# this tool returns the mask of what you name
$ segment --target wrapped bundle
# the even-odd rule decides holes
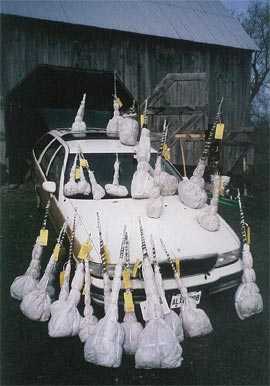
[[[64,195],[68,197],[76,195],[78,192],[77,187],[78,189],[78,185],[76,181],[75,180],[75,172],[78,158],[78,154],[76,154],[72,167],[70,172],[70,176],[69,180],[64,186]]]
[[[113,118],[110,119],[107,125],[106,129],[107,135],[112,137],[116,137],[118,136],[121,125],[121,124],[124,119],[120,114],[119,109],[120,108],[119,104],[120,100],[117,96],[116,83],[116,72],[114,72],[114,88],[113,107]]]
[[[119,292],[121,285],[121,279],[123,259],[126,227],[124,229],[120,252],[120,256],[119,261],[115,268],[114,279],[113,281],[109,307],[106,311],[105,315],[96,325],[85,344],[84,353],[85,360],[91,363],[107,367],[118,367],[121,365],[122,355],[122,348],[124,340],[124,331],[122,326],[118,321],[118,302]]]
[[[33,320],[42,322],[47,321],[50,317],[50,307],[52,300],[49,291],[46,289],[51,285],[54,278],[55,268],[56,264],[54,260],[52,254],[46,268],[43,276],[38,284],[36,289],[30,292],[24,296],[20,306],[22,313],[30,319]]]
[[[159,299],[153,271],[149,259],[141,223],[140,224],[140,228],[143,256],[143,263],[142,268],[144,283],[149,315],[149,321],[140,335],[138,348],[135,355],[135,364],[136,368],[171,368],[180,367],[182,360],[182,349],[173,331],[166,323],[163,318],[163,313]]]
[[[80,133],[80,134],[86,132],[86,125],[84,121],[83,121],[85,106],[86,94],[84,94],[79,109],[78,109],[76,117],[71,129],[72,133]]]
[[[95,178],[94,173],[94,172],[89,169],[91,168],[88,168],[88,172],[90,181],[91,182],[92,188],[93,199],[96,200],[102,199],[105,195],[105,191],[102,187],[102,186],[98,184]]]
[[[41,258],[43,247],[39,243],[39,235],[36,239],[36,242],[33,248],[31,261],[24,275],[16,277],[11,285],[10,289],[10,293],[12,297],[18,300],[22,300],[22,298],[30,292],[37,288],[38,280],[40,275],[41,263]]]
[[[122,185],[119,185],[119,173],[120,163],[118,158],[118,154],[116,154],[116,160],[114,164],[114,173],[113,180],[112,184],[107,184],[105,185],[105,189],[107,193],[113,196],[120,197],[125,197],[128,195],[128,191],[126,187]]]
[[[89,259],[85,259],[84,261],[85,267],[85,285],[84,290],[85,294],[84,303],[85,304],[84,309],[84,316],[81,320],[79,333],[79,337],[81,341],[81,342],[85,342],[89,337],[94,328],[98,321],[98,319],[94,316],[93,309],[92,304],[91,306],[90,285],[90,278]]]
[[[162,196],[170,196],[175,194],[177,190],[178,186],[178,182],[176,177],[171,175],[168,173],[164,171],[161,171],[160,175],[159,182],[161,193]]]
[[[78,303],[79,303],[84,282],[84,265],[82,262],[77,265],[75,273],[71,285],[71,290],[69,294],[66,302],[65,307],[56,310],[51,314],[51,318],[48,324],[48,330],[49,336],[53,338],[57,337],[61,337],[74,336],[79,334],[80,327],[81,321],[81,316],[77,308]]]
[[[210,205],[206,207],[206,209],[197,215],[196,219],[202,228],[209,231],[213,232],[218,230],[220,226],[220,220],[217,213],[218,209],[219,192],[220,186],[220,177],[221,176],[217,175],[215,176],[214,185],[213,196],[211,200]]]
[[[183,329],[186,336],[191,337],[196,337],[205,335],[209,333],[213,330],[211,323],[208,317],[204,311],[198,308],[195,300],[189,297],[186,287],[183,287],[179,276],[176,270],[173,262],[169,255],[163,240],[160,240],[164,250],[167,256],[170,263],[179,289],[184,302],[181,308],[180,319],[181,317]]]
[[[158,186],[154,186],[152,190],[149,194],[149,198],[147,202],[147,213],[148,217],[153,218],[159,218],[161,215],[163,207],[163,199],[160,193],[160,187]]]
[[[104,308],[105,314],[108,309],[110,303],[111,289],[111,283],[107,269],[106,259],[105,254],[105,247],[102,235],[101,224],[99,215],[97,212],[97,222],[99,235],[100,247],[100,255],[102,267],[103,282],[104,300]]]
[[[193,173],[193,176],[189,179],[185,176],[182,181],[179,182],[178,187],[178,194],[181,201],[187,206],[194,209],[198,208],[199,209],[204,207],[206,203],[207,199],[207,195],[204,188],[205,182],[203,177],[208,157],[211,144],[213,141],[216,128],[218,122],[220,122],[221,108],[223,102],[223,98],[222,98],[213,124],[210,130],[209,135],[205,143],[204,149],[202,155],[196,168]]]
[[[243,244],[242,259],[243,271],[242,278],[242,282],[239,286],[236,292],[235,297],[235,307],[238,317],[242,320],[263,311],[263,301],[258,287],[256,283],[256,276],[255,272],[253,268],[253,258],[250,251],[250,246],[247,241],[246,230],[246,224],[244,219],[244,215],[241,202],[239,189],[238,192],[238,199],[240,214],[241,222],[241,229]]]
[[[137,320],[131,291],[130,272],[129,261],[130,263],[129,254],[129,250],[128,237],[126,232],[126,240],[125,248],[126,254],[125,258],[126,258],[125,268],[123,272],[123,279],[125,291],[124,296],[124,312],[125,310],[124,319],[122,324],[124,331],[124,341],[123,346],[124,352],[128,355],[135,355],[136,351],[138,347],[139,339],[140,334],[143,329],[142,324]]]
[[[50,305],[50,309],[51,315],[52,315],[58,312],[62,309],[67,307],[67,301],[69,294],[69,287],[71,268],[71,262],[69,259],[66,265],[65,264],[64,273],[64,278],[59,295],[59,298]]]
[[[80,179],[78,183],[77,184],[77,193],[80,194],[86,195],[86,196],[90,194],[91,192],[91,187],[88,181],[86,181],[86,179],[84,175],[84,172],[82,166],[79,167],[80,173]]]
[[[120,121],[119,136],[120,142],[125,145],[132,146],[136,144],[138,136],[139,131],[139,127],[138,123],[136,119],[135,105],[135,101],[133,101],[133,105],[128,113],[123,115],[123,120]]]
[[[53,285],[52,286],[55,276],[55,271],[56,265],[58,258],[59,251],[62,246],[65,234],[66,228],[66,223],[64,223],[60,231],[56,246],[54,251],[50,258],[44,273],[40,281],[37,286],[37,289],[30,292],[24,296],[20,306],[20,308],[24,315],[33,320],[42,322],[47,321],[50,317],[50,306],[55,293]]]
[[[76,212],[75,213],[73,223],[72,232],[70,241],[69,256],[68,260],[69,264],[67,266],[68,272],[66,268],[64,282],[65,288],[62,293],[62,287],[60,292],[61,300],[58,304],[51,306],[51,318],[48,324],[48,332],[50,337],[62,337],[78,335],[80,327],[81,316],[77,308],[81,296],[81,292],[84,282],[84,265],[82,262],[77,264],[74,276],[71,285],[71,289],[69,293],[67,288],[69,280],[71,259],[73,254],[73,246],[75,234]]]
[[[152,235],[150,235],[151,239],[152,249],[153,260],[155,276],[155,280],[157,288],[160,301],[162,305],[165,323],[173,330],[180,343],[184,340],[184,334],[181,320],[175,312],[169,308],[165,295],[165,291],[163,285],[162,276],[161,276],[159,264],[156,255],[156,251]]]

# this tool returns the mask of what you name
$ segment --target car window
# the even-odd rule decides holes
[[[55,194],[58,198],[59,189],[61,174],[62,169],[65,155],[65,151],[62,145],[57,150],[47,172],[47,179],[48,181],[52,181],[56,183],[56,190]]]
[[[46,174],[47,168],[50,162],[53,155],[59,146],[61,145],[59,141],[55,139],[54,140],[49,146],[46,150],[41,159],[40,164],[42,171],[43,169],[44,174]]]
[[[84,156],[87,160],[90,168],[94,173],[95,178],[98,184],[99,184],[104,188],[106,184],[112,184],[114,172],[114,165],[116,158],[115,153],[109,154],[84,154]],[[128,189],[129,197],[131,197],[131,184],[133,175],[137,169],[137,161],[133,153],[119,153],[118,158],[120,162],[119,175],[119,184],[124,186]],[[64,185],[70,180],[70,174],[75,158],[75,154],[70,154],[68,160],[65,173]],[[168,173],[175,176],[179,181],[181,178],[180,176],[170,163],[162,159],[162,169]],[[154,169],[157,154],[151,154],[151,165]],[[72,197],[86,199],[92,198],[92,192],[89,196],[77,195]],[[84,168],[84,175],[87,181],[90,182],[87,170]],[[104,198],[112,198],[111,195],[106,194]]]
[[[44,149],[45,149],[54,138],[49,134],[47,134],[41,138],[36,144],[34,147],[34,153],[37,160],[39,161],[39,158]]]

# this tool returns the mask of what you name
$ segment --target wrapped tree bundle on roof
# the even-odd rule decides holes
[[[238,199],[240,214],[240,219],[243,245],[242,258],[243,271],[242,278],[242,282],[239,286],[236,292],[235,297],[235,307],[238,317],[242,320],[263,311],[263,301],[258,287],[256,283],[256,276],[255,272],[253,268],[253,258],[250,251],[250,245],[248,244],[246,232],[246,225],[243,212],[239,189],[238,191]]]
[[[218,209],[219,192],[220,186],[220,176],[216,174],[214,181],[214,185],[213,196],[211,200],[210,205],[205,208],[202,212],[197,215],[196,219],[202,228],[209,231],[213,232],[218,230],[220,226],[220,220],[217,213]]]
[[[207,199],[207,195],[204,188],[205,184],[204,178],[203,178],[211,144],[213,142],[214,136],[218,122],[220,122],[221,108],[223,101],[223,97],[220,103],[218,109],[214,122],[212,126],[208,137],[205,142],[204,150],[196,168],[193,173],[193,176],[189,179],[185,176],[182,181],[179,182],[178,189],[178,194],[181,201],[187,206],[191,208],[202,208],[205,206]]]
[[[124,341],[123,348],[125,353],[129,355],[134,355],[138,347],[139,339],[140,334],[143,329],[142,324],[137,320],[135,312],[135,307],[133,301],[131,289],[130,274],[130,268],[129,264],[130,260],[129,255],[129,249],[128,236],[126,232],[125,247],[126,257],[125,267],[123,271],[123,279],[125,291],[124,296],[124,312],[125,310],[124,319],[122,324],[124,331]]]
[[[110,119],[107,125],[106,130],[108,136],[116,137],[119,135],[119,131],[121,126],[121,124],[124,119],[120,114],[119,110],[121,103],[120,99],[117,97],[116,80],[116,72],[114,72],[114,87],[113,106],[113,118]]]
[[[121,365],[124,337],[124,331],[122,326],[118,321],[118,300],[121,283],[122,268],[125,245],[125,239],[126,227],[124,227],[119,260],[115,268],[114,278],[113,281],[109,307],[106,311],[105,315],[96,325],[85,344],[84,353],[85,360],[91,363],[107,367],[118,367]]]
[[[114,164],[114,173],[113,180],[112,184],[107,184],[105,185],[105,189],[107,193],[113,196],[120,197],[125,197],[128,195],[128,191],[126,187],[122,185],[119,185],[119,173],[120,163],[118,158],[118,154],[116,154],[116,160]]]
[[[93,308],[91,304],[90,287],[90,278],[89,260],[88,258],[84,260],[85,268],[85,273],[84,302],[85,306],[84,307],[84,316],[81,320],[79,333],[79,337],[81,341],[81,342],[85,342],[89,337],[94,328],[98,321],[98,320],[94,315],[94,313]]]
[[[156,251],[152,235],[150,235],[151,239],[152,249],[153,260],[155,276],[155,280],[161,305],[162,304],[164,319],[166,323],[174,332],[180,343],[184,340],[184,334],[181,320],[175,312],[169,308],[166,298],[161,274],[159,265],[156,254]]]
[[[76,115],[74,123],[72,124],[71,131],[76,134],[77,133],[82,133],[86,131],[86,125],[84,121],[83,120],[84,115],[85,107],[86,94],[84,94],[79,108]]]
[[[183,286],[179,276],[177,272],[173,262],[167,250],[163,240],[160,240],[164,250],[167,256],[172,268],[178,287],[183,298],[184,302],[181,308],[180,316],[185,335],[189,337],[193,337],[202,336],[212,332],[213,328],[209,319],[205,312],[201,309],[198,309],[197,306],[196,301],[188,295],[187,288]]]
[[[140,224],[140,231],[142,244],[143,260],[142,269],[149,316],[149,320],[140,335],[138,348],[135,355],[135,362],[136,368],[171,368],[180,367],[182,360],[182,349],[176,336],[172,329],[168,326],[163,318],[163,312],[160,303],[153,270],[150,263],[145,241],[144,235],[141,223]]]
[[[125,145],[132,146],[136,144],[138,136],[139,130],[139,126],[137,121],[136,118],[137,115],[135,111],[135,101],[134,99],[133,104],[133,105],[127,113],[123,115],[123,118],[120,123],[119,132],[119,138],[121,143]]]
[[[36,238],[36,242],[33,248],[32,253],[32,257],[29,266],[26,271],[24,275],[19,276],[15,278],[11,285],[10,289],[10,293],[13,298],[20,300],[28,293],[36,289],[37,288],[38,280],[40,275],[41,263],[41,258],[43,247],[47,245],[48,231],[46,227],[50,205],[50,198],[46,205],[45,210],[42,227],[40,231],[40,235]]]
[[[44,273],[40,281],[37,286],[37,289],[28,293],[28,294],[24,296],[20,306],[20,308],[24,315],[33,320],[42,322],[48,320],[51,314],[50,310],[50,306],[52,302],[55,293],[53,283],[55,276],[55,270],[57,262],[55,251],[54,251],[50,258]],[[64,223],[61,229],[55,248],[61,248],[65,234],[66,228],[66,223]]]
[[[48,331],[50,337],[60,337],[73,336],[78,335],[80,327],[81,316],[77,308],[81,296],[81,292],[84,282],[84,266],[83,262],[77,264],[74,276],[71,285],[71,289],[68,295],[67,300],[62,303],[63,307],[51,307],[51,318],[48,324]],[[75,214],[73,224],[72,233],[70,243],[69,260],[70,262],[72,257],[73,251],[73,245],[75,233],[75,229],[76,213]]]

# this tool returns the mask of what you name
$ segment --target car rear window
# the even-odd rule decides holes
[[[101,154],[103,153],[89,154],[84,154],[84,156],[87,160],[90,168],[94,173],[97,183],[101,185],[104,188],[106,184],[112,184],[114,172],[114,164],[117,156],[113,153]],[[120,162],[119,175],[119,184],[125,186],[128,190],[129,195],[126,197],[131,197],[131,184],[133,175],[137,169],[137,161],[133,153],[119,153],[118,158]],[[170,163],[162,159],[162,169],[170,174],[175,176],[178,180],[182,179]],[[67,163],[65,174],[65,178],[64,185],[69,181],[71,169],[73,165],[75,157],[75,154],[70,154]],[[151,165],[154,169],[157,156],[158,154],[154,153],[151,156]],[[88,196],[80,195],[73,196],[69,198],[76,198],[87,199],[92,198],[92,193]],[[84,175],[87,181],[90,182],[87,170],[84,168]],[[114,198],[106,193],[105,198]]]
[[[52,157],[55,152],[61,145],[59,141],[55,139],[53,141],[46,150],[41,159],[40,164],[42,171],[43,169],[44,174],[46,174],[47,168]]]

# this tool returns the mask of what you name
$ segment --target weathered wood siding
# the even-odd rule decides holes
[[[213,46],[205,44],[194,44],[170,39],[142,36],[128,33],[55,23],[8,16],[2,16],[1,50],[2,54],[1,94],[5,96],[13,88],[28,74],[41,64],[46,64],[96,70],[112,71],[116,69],[122,80],[140,104],[151,94],[156,86],[164,77],[168,73],[206,73],[208,78],[209,96],[209,122],[213,120],[219,100],[224,96],[223,119],[228,132],[235,128],[249,126],[250,101],[249,97],[250,61],[251,51]]]

